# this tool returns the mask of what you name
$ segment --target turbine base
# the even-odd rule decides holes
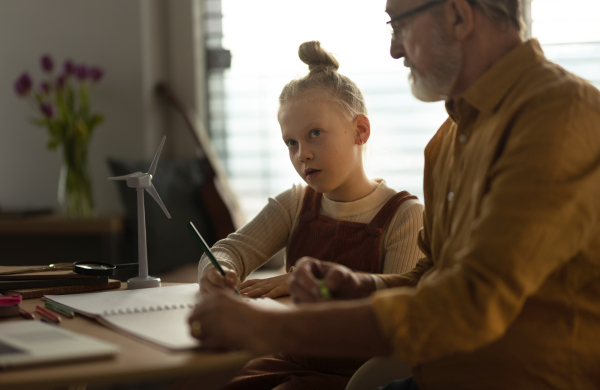
[[[139,289],[146,288],[161,287],[161,279],[154,277],[149,276],[145,277],[138,277],[132,278],[127,281],[127,289]]]

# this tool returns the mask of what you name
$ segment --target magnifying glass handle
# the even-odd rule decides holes
[[[128,270],[137,269],[139,265],[138,263],[129,263],[125,264],[119,264],[115,266],[117,268],[115,269],[124,270]]]
[[[23,268],[13,270],[4,272],[0,272],[0,275],[9,275],[26,273],[43,272],[48,271],[63,270],[67,270],[72,268],[72,263],[58,263],[56,264],[51,264],[47,266],[43,266]]]

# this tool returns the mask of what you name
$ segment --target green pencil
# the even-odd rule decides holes
[[[207,256],[211,262],[217,269],[224,278],[226,276],[225,272],[221,266],[217,261],[215,257],[206,243],[191,221],[187,225],[191,233],[195,236],[197,240],[200,244],[204,252]],[[241,295],[237,287],[234,287],[236,294]]]
[[[45,307],[58,313],[70,318],[74,318],[75,314],[75,312],[68,308],[56,303],[50,301],[46,301],[45,303]]]
[[[331,298],[331,294],[329,289],[327,285],[326,284],[324,279],[320,279],[319,282],[319,291],[321,296],[326,300],[332,299]]]

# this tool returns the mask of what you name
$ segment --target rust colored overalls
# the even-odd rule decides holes
[[[297,227],[287,251],[286,270],[289,270],[302,257],[309,256],[322,260],[335,262],[357,271],[371,273],[381,273],[380,257],[382,233],[385,227],[400,205],[408,199],[418,198],[405,191],[396,194],[387,201],[369,224],[336,220],[319,214],[322,194],[315,192],[311,187],[307,187]],[[222,390],[238,390],[247,389],[260,390],[275,389],[279,390],[344,389],[352,375],[367,359],[326,358],[292,354],[278,353],[253,360],[246,364]]]

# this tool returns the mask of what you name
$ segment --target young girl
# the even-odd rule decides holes
[[[306,256],[340,263],[354,270],[371,273],[402,273],[411,270],[421,254],[417,246],[417,235],[422,225],[422,204],[406,191],[398,192],[387,186],[383,179],[368,179],[363,162],[363,152],[370,135],[370,125],[362,93],[350,79],[338,73],[338,61],[321,47],[318,41],[304,42],[299,49],[299,58],[309,66],[309,75],[286,84],[279,98],[280,105],[278,116],[284,144],[288,149],[291,162],[306,185],[297,185],[273,198],[255,218],[241,229],[215,244],[212,249],[218,261],[226,270],[226,278],[222,277],[204,255],[199,262],[199,277],[202,294],[206,295],[222,289],[232,289],[237,285],[245,296],[255,297],[264,296],[273,298],[288,295],[287,280],[298,260]],[[271,388],[314,388],[344,389],[349,379],[364,360],[310,358],[305,356],[279,354],[250,361],[226,387],[226,389]],[[269,279],[244,281],[251,273],[282,248],[286,248],[286,274]],[[373,276],[375,285],[381,287],[386,285],[380,278]]]

